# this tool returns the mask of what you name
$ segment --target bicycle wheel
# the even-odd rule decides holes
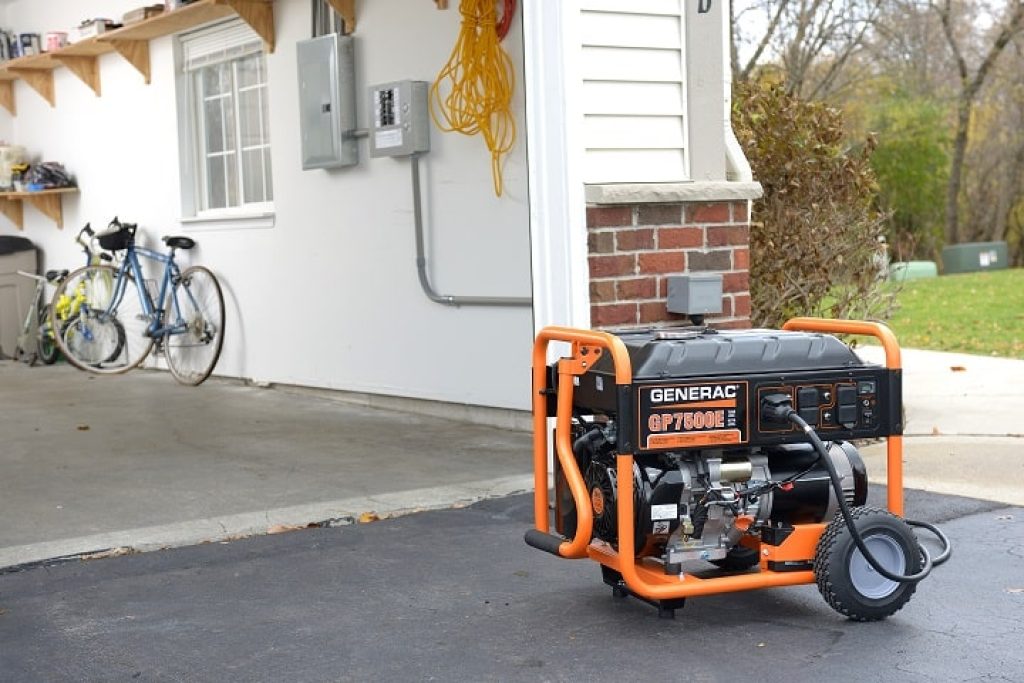
[[[125,345],[125,330],[116,317],[87,311],[73,317],[64,328],[61,337],[69,361],[78,366],[93,372],[102,372],[105,363],[115,364]]]
[[[194,386],[200,384],[210,375],[218,360],[222,348],[225,319],[223,295],[216,277],[206,267],[194,266],[182,272],[181,280],[174,286],[165,316],[165,324],[180,331],[167,334],[163,339],[163,347],[171,373],[179,383]]]
[[[58,357],[59,353],[52,323],[51,318],[50,304],[44,304],[40,299],[38,311],[38,329],[37,344],[38,358],[44,363],[48,365],[54,364]]]
[[[81,369],[100,374],[115,374],[125,372],[139,365],[149,353],[153,345],[153,339],[145,334],[151,319],[143,311],[137,285],[134,278],[109,266],[101,265],[84,267],[73,272],[58,286],[53,299],[51,323],[58,332],[55,336],[58,346],[70,363]]]

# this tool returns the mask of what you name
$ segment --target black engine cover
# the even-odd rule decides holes
[[[901,371],[863,362],[845,343],[828,334],[761,330],[718,332],[706,330],[643,330],[617,333],[629,352],[632,368],[632,384],[617,388],[610,354],[604,354],[574,389],[574,407],[579,413],[604,414],[617,419],[619,451],[634,453],[763,446],[804,442],[805,436],[791,425],[775,424],[761,418],[759,407],[765,394],[788,394],[801,416],[827,440],[845,440],[902,434]],[[557,378],[552,367],[548,388],[555,388]]]

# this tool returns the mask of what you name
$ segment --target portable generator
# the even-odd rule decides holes
[[[526,531],[527,544],[563,558],[588,558],[600,563],[603,578],[617,598],[632,595],[658,607],[660,616],[671,617],[688,597],[815,582],[828,604],[846,617],[864,621],[884,619],[907,603],[921,579],[950,556],[949,540],[933,525],[902,520],[902,380],[899,345],[891,331],[880,323],[800,318],[789,321],[782,330],[716,331],[705,327],[637,330],[612,333],[556,327],[542,329],[533,350],[534,498],[535,528]],[[851,439],[887,438],[887,510],[867,507],[867,470]],[[878,339],[885,349],[886,366],[864,363],[849,346],[831,334],[869,335]],[[548,418],[554,418],[554,534],[550,533]],[[911,526],[925,527],[937,535],[943,548],[935,558],[918,542]],[[570,354],[549,365],[547,351],[551,341],[571,344]]]

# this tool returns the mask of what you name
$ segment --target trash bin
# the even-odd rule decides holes
[[[18,269],[36,274],[38,265],[38,253],[34,244],[28,239],[15,236],[0,236],[0,355],[9,356],[14,352],[21,329],[32,301],[36,282],[17,273]]]

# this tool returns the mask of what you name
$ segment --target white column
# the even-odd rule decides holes
[[[729,51],[728,0],[683,0],[685,32],[685,55],[687,94],[687,112],[690,147],[689,152],[691,180],[701,182],[726,180],[726,154],[725,143],[727,131],[731,130],[727,123],[730,115],[731,89],[729,66]]]
[[[584,190],[581,173],[582,145],[579,135],[582,125],[582,115],[579,106],[579,1],[523,0],[527,151],[529,179],[532,264],[535,330],[553,324],[587,328],[590,324],[589,301],[589,277]]]

